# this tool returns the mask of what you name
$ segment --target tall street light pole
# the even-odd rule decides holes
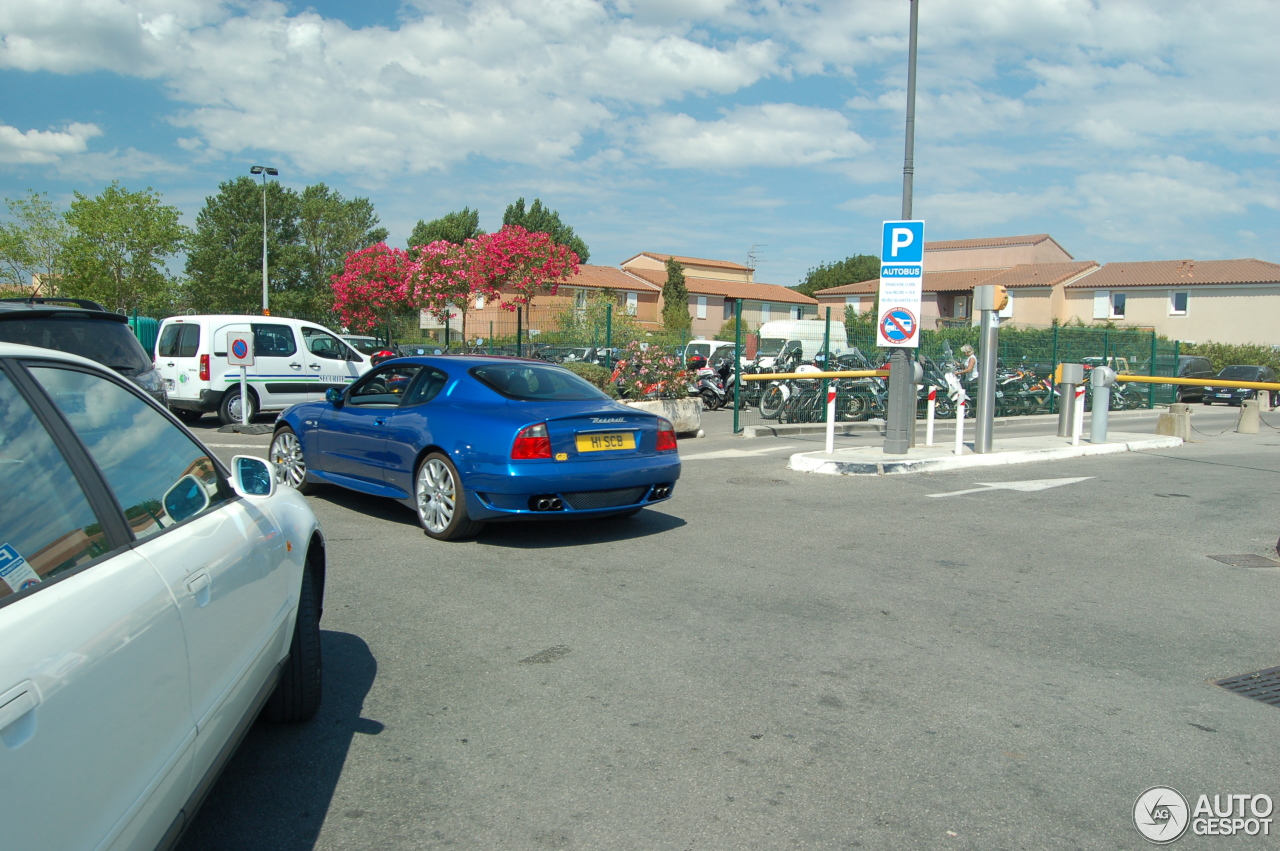
[[[268,259],[267,236],[267,193],[266,184],[267,176],[278,176],[278,170],[272,167],[253,165],[250,170],[253,175],[262,175],[263,187],[263,235],[262,258],[262,314],[265,316],[269,315],[268,287]]]
[[[908,348],[896,347],[890,351],[890,367],[884,451],[891,454],[905,454],[914,443],[917,398],[917,390],[914,380],[912,360]],[[918,12],[919,0],[910,0],[909,53],[902,207],[901,219],[908,220],[912,218],[913,181]]]

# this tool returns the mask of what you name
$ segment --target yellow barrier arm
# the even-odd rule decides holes
[[[817,380],[837,378],[851,378],[888,377],[890,371],[885,370],[863,370],[824,372],[789,373],[771,374],[745,374],[740,377],[744,381],[760,381],[782,379],[810,379]]]
[[[1253,382],[1212,379],[1198,379],[1161,376],[1147,376],[1127,374],[1119,374],[1116,378],[1117,382],[1145,383],[1150,384],[1172,384],[1189,386],[1237,388],[1280,391],[1280,383]]]

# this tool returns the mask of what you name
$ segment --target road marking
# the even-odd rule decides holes
[[[772,452],[787,450],[793,450],[799,447],[792,445],[785,445],[751,450],[731,449],[698,453],[687,455],[681,455],[681,461],[755,457],[760,457]]]
[[[934,498],[949,497],[998,490],[1008,490],[1020,492],[1034,492],[1085,481],[1095,477],[1070,477],[1064,478],[1030,480],[993,483],[976,483],[980,487],[951,492],[929,494],[926,496]]]

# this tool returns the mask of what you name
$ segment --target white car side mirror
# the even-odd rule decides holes
[[[275,494],[277,486],[276,472],[273,464],[267,460],[251,456],[238,455],[233,457],[231,484],[236,493],[243,497],[254,499],[265,499]]]

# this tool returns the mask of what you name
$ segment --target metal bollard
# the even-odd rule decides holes
[[[1063,363],[1058,366],[1058,383],[1060,395],[1060,404],[1057,437],[1071,437],[1075,429],[1075,387],[1084,381],[1084,370],[1082,364],[1075,364]]]
[[[1090,437],[1090,444],[1096,444],[1105,443],[1107,438],[1111,385],[1115,382],[1116,372],[1108,367],[1099,367],[1093,370],[1090,377],[1090,383],[1092,390],[1092,411]]]

